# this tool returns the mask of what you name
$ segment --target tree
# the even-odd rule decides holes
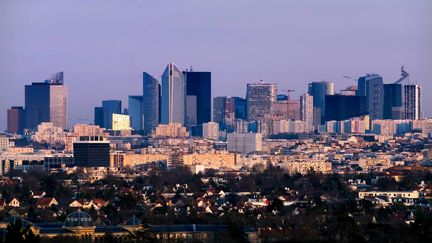
[[[5,240],[6,243],[17,243],[21,242],[25,243],[29,242],[30,243],[36,243],[40,242],[40,238],[39,236],[34,234],[32,229],[31,229],[29,224],[25,227],[24,227],[21,220],[17,220],[16,222],[12,223],[11,223],[7,226],[7,230]]]

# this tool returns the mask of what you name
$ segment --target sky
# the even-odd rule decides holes
[[[358,77],[366,73],[379,73],[388,84],[400,78],[400,68],[403,64],[410,75],[410,82],[422,85],[424,114],[432,118],[432,98],[428,95],[432,89],[432,1],[428,0],[328,0],[324,1],[256,0],[206,1],[198,0],[166,1],[122,0],[0,0],[0,130],[6,129],[6,110],[11,106],[24,106],[24,85],[45,80],[55,72],[64,71],[65,82],[69,89],[68,121],[70,125],[77,123],[91,123],[93,119],[93,109],[105,99],[121,99],[125,108],[128,96],[142,94],[142,72],[146,71],[159,79],[167,64],[172,61],[182,70],[192,67],[196,71],[212,71],[212,96],[245,96],[246,84],[261,80],[277,83],[279,89],[295,89],[295,98],[307,91],[307,84],[313,81],[330,80],[334,82],[337,91],[356,82],[342,76]]]

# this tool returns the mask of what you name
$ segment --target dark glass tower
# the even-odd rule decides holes
[[[403,85],[401,84],[384,84],[384,109],[383,118],[386,119],[403,119],[403,108],[404,110],[403,103]]]
[[[326,106],[325,121],[340,121],[368,114],[366,102],[366,96],[338,95],[329,95],[325,97],[325,104]]]
[[[95,136],[97,137],[81,137],[79,141],[75,141],[73,144],[74,158],[74,162],[76,166],[83,167],[110,167],[110,141],[104,141],[102,137]]]
[[[326,81],[323,81],[319,82],[313,82],[309,84],[308,89],[308,94],[312,96],[313,98],[313,105],[315,110],[320,112],[321,116],[319,120],[321,121],[321,124],[323,124],[325,120],[326,108],[326,103],[325,103],[327,94],[328,95],[334,95],[334,84],[331,82]]]
[[[144,120],[143,111],[143,96],[129,96],[128,101],[128,113],[130,117],[130,121],[131,127],[135,130],[139,131],[143,130],[143,118]]]
[[[187,71],[183,72],[186,82],[186,113],[187,115],[186,120],[188,126],[201,125],[211,121],[211,72],[201,72]]]
[[[371,119],[383,119],[384,111],[384,93],[383,78],[376,74],[369,74],[359,78],[358,83],[357,96],[366,96],[367,108]]]
[[[121,114],[122,110],[121,105],[121,101],[119,100],[104,100],[106,101],[102,101],[103,115],[103,122],[104,126],[103,127],[107,129],[112,129],[112,115],[115,114]]]
[[[100,127],[104,127],[103,118],[103,107],[95,107],[94,112],[94,123],[95,125],[99,125]]]
[[[67,127],[67,88],[63,83],[63,72],[58,72],[44,82],[34,83],[25,86],[25,128],[34,129],[42,122],[52,122],[55,126],[65,128]]]
[[[144,71],[143,76],[143,91],[142,106],[143,122],[143,126],[144,134],[150,134],[155,127],[159,124],[160,120],[160,85],[158,81],[150,75]]]

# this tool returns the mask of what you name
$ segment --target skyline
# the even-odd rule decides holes
[[[161,82],[161,76],[165,65],[172,61],[183,71],[192,65],[195,71],[212,71],[212,97],[224,95],[246,97],[246,84],[262,80],[277,83],[279,89],[296,89],[294,99],[307,92],[307,83],[314,81],[329,80],[334,82],[336,92],[356,82],[343,79],[343,75],[358,77],[367,73],[379,73],[387,84],[399,79],[400,66],[404,65],[411,76],[411,80],[421,85],[425,95],[432,90],[430,79],[432,75],[432,16],[427,15],[432,6],[431,1],[389,1],[378,3],[345,3],[341,1],[330,1],[326,4],[318,3],[311,7],[310,2],[300,3],[274,1],[265,5],[268,12],[262,11],[260,1],[248,2],[248,8],[241,8],[244,2],[198,4],[194,1],[170,4],[171,8],[166,8],[176,19],[161,15],[164,5],[131,3],[119,5],[109,1],[101,8],[98,2],[85,4],[81,2],[73,4],[50,1],[26,3],[6,0],[0,4],[0,31],[9,34],[0,36],[0,52],[5,54],[0,57],[0,78],[4,88],[0,90],[0,130],[6,129],[6,109],[12,106],[24,106],[24,85],[45,80],[50,74],[60,71],[65,71],[65,83],[69,89],[69,126],[78,123],[92,123],[93,108],[105,99],[120,99],[126,106],[129,95],[138,95],[142,93],[142,72],[148,72]],[[424,116],[430,117],[432,112],[430,97],[423,95]],[[383,15],[378,23],[369,22],[365,17]],[[151,10],[150,16],[143,13],[147,7]],[[130,13],[122,15],[117,9]],[[163,30],[171,24],[173,28]],[[59,25],[66,28],[52,28]],[[175,40],[166,37],[177,36]],[[89,82],[92,88],[86,89]],[[374,38],[365,38],[366,34]],[[256,18],[257,14],[264,17]]]

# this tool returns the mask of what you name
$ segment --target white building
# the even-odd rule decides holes
[[[279,121],[274,121],[272,125],[273,125],[272,134],[280,134],[287,133],[294,134],[299,133],[310,132],[305,128],[307,127],[307,123],[303,121],[297,120],[277,120]]]
[[[227,138],[227,147],[228,151],[235,152],[237,152],[245,154],[262,150],[262,134],[260,133],[228,133]]]

